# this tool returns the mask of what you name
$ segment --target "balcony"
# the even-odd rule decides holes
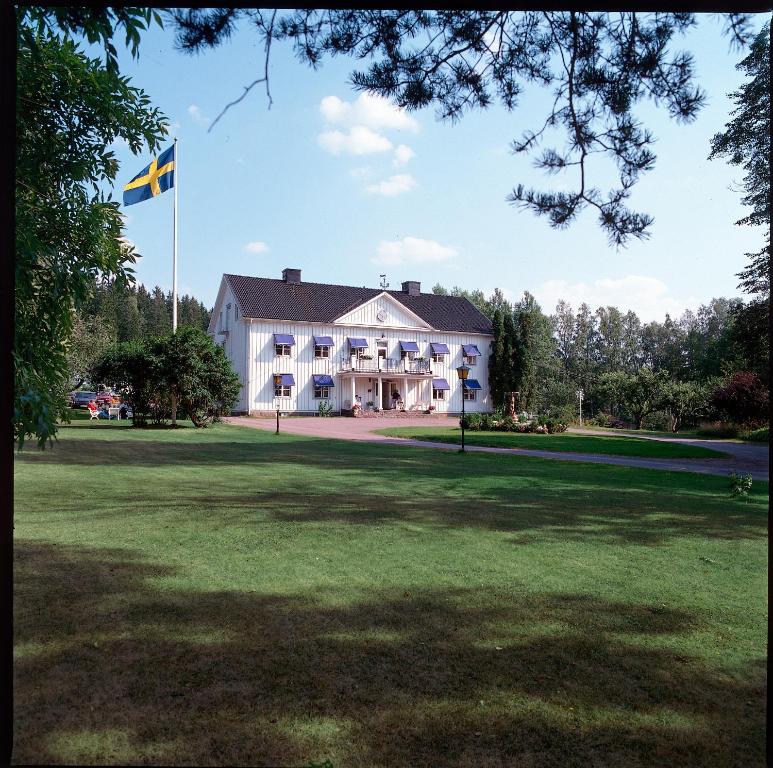
[[[418,360],[383,358],[369,359],[352,357],[348,360],[344,360],[340,364],[339,372],[348,372],[365,373],[431,375],[430,360]]]

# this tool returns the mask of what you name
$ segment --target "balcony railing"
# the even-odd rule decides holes
[[[340,372],[385,373],[408,373],[420,375],[428,375],[432,373],[429,360],[418,360],[385,358],[367,359],[353,357],[340,362]]]

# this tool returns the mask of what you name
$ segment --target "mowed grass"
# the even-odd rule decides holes
[[[567,433],[549,434],[496,432],[492,431],[475,431],[465,430],[465,443],[470,445],[586,453],[653,458],[725,458],[727,454],[704,447],[681,443],[674,443],[617,435],[601,436]],[[457,427],[397,427],[378,430],[378,433],[394,437],[450,443],[461,443],[461,429]]]
[[[205,430],[136,430],[117,423],[76,423],[64,429],[53,451],[26,450],[17,458],[15,489],[15,763],[303,765],[328,759],[336,766],[764,766],[765,718],[767,484],[756,483],[748,501],[732,500],[726,478],[514,457],[304,438],[224,425]]]

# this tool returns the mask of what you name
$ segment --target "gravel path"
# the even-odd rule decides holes
[[[702,440],[694,438],[668,438],[656,436],[630,435],[640,438],[672,442],[683,442],[714,449],[731,455],[726,459],[658,459],[603,455],[599,454],[498,447],[466,446],[468,451],[522,455],[564,461],[582,462],[728,476],[732,471],[751,475],[756,480],[769,481],[769,444],[742,443],[725,440]],[[285,433],[332,439],[357,440],[374,443],[387,443],[445,450],[459,450],[457,444],[397,438],[374,434],[374,430],[395,427],[457,426],[458,418],[436,416],[429,419],[424,417],[389,418],[303,417],[281,418],[280,430]],[[245,417],[228,417],[225,422],[274,432],[277,423],[272,419]],[[608,432],[589,430],[571,429],[571,432],[609,436]]]

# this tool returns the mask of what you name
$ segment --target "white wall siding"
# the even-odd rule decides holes
[[[476,365],[471,368],[470,377],[478,380],[482,388],[475,401],[467,401],[464,408],[470,412],[491,410],[488,386],[488,357],[491,337],[480,334],[467,334],[389,327],[375,323],[371,326],[318,324],[252,320],[244,322],[249,329],[247,375],[244,379],[248,411],[266,411],[275,409],[273,373],[292,373],[296,383],[290,398],[278,398],[282,411],[316,412],[320,401],[314,398],[313,374],[329,374],[335,381],[329,400],[336,411],[351,408],[351,376],[340,375],[341,363],[349,361],[348,337],[366,338],[369,352],[376,361],[376,340],[384,336],[387,342],[387,358],[400,360],[400,340],[417,342],[419,355],[431,359],[430,342],[446,343],[450,352],[444,363],[429,362],[433,375],[420,379],[410,378],[406,381],[396,377],[396,385],[407,407],[419,403],[435,405],[437,412],[459,412],[462,407],[461,387],[455,369],[463,363],[462,344],[475,344],[482,353]],[[355,392],[360,396],[363,407],[370,400],[380,403],[375,391],[378,373],[355,376]],[[293,334],[296,343],[289,358],[275,356],[274,333]],[[314,358],[314,335],[330,335],[334,342],[330,358]],[[446,378],[451,387],[444,400],[431,401],[431,382],[434,377]],[[390,379],[390,374],[383,372],[382,381]]]
[[[336,325],[353,326],[362,326],[390,328],[400,327],[413,328],[428,328],[427,323],[412,313],[387,294],[382,294],[359,306],[336,321]],[[380,321],[377,316],[379,312],[383,313],[384,320]]]
[[[230,287],[224,281],[214,308],[209,330],[214,342],[223,348],[232,368],[239,377],[244,385],[247,379],[248,360],[247,353],[249,334],[248,322],[240,315],[236,317],[238,307]],[[250,396],[245,385],[241,390],[238,402],[234,408],[235,411],[249,411]],[[220,332],[227,330],[227,335]]]

